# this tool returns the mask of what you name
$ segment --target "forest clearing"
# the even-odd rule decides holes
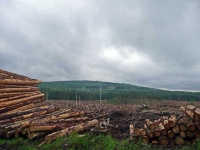
[[[1,139],[15,139],[22,137],[31,141],[37,140],[39,137],[40,141],[37,146],[39,148],[46,144],[50,143],[57,139],[66,137],[72,133],[77,132],[83,135],[88,133],[98,135],[102,134],[111,136],[114,139],[120,141],[129,139],[131,142],[136,143],[140,140],[145,144],[158,145],[164,148],[175,148],[185,146],[189,146],[198,142],[200,137],[200,102],[178,101],[173,101],[165,100],[148,102],[142,101],[136,104],[116,104],[105,101],[96,101],[92,100],[88,101],[75,100],[46,100],[44,94],[40,92],[37,86],[41,81],[33,79],[20,75],[1,70],[0,71],[1,76],[0,83],[0,135]],[[9,146],[2,145],[5,149],[9,149]]]

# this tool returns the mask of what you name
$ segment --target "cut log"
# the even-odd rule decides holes
[[[193,116],[193,120],[196,122],[199,122],[200,120],[200,115],[195,112],[194,112]]]
[[[159,144],[158,140],[154,140],[150,143],[153,145],[158,145]]]
[[[40,136],[47,134],[46,132],[32,132],[28,133],[28,138],[32,140],[33,139]]]
[[[0,102],[3,102],[13,100],[19,99],[27,97],[36,95],[42,93],[38,91],[39,92],[33,92],[29,94],[18,95],[16,96],[6,98],[0,99]]]
[[[143,136],[142,140],[144,141],[142,142],[148,144],[149,142],[149,138],[147,136]]]
[[[14,109],[10,111],[5,112],[3,113],[9,114],[13,113],[24,110],[31,108],[34,108],[35,106],[35,104],[31,103],[32,104],[25,105],[21,107]]]
[[[37,112],[42,110],[46,110],[50,107],[49,106],[45,106],[47,105],[36,108],[31,109],[24,111],[20,111],[11,113],[7,113],[3,114],[0,116],[0,120],[8,119],[11,118],[21,116],[27,114],[34,113],[32,112]]]
[[[179,127],[181,131],[186,131],[187,130],[187,126],[183,123],[179,124]]]
[[[187,105],[187,107],[186,108],[190,110],[194,110],[195,108],[195,106],[191,105]]]
[[[180,131],[179,135],[181,136],[179,137],[186,138],[187,136],[185,131]]]
[[[198,131],[200,131],[200,122],[196,122],[193,124],[195,124]]]
[[[172,129],[172,130],[174,134],[178,134],[180,131],[180,129],[178,125],[175,125]]]
[[[130,124],[130,129],[134,129],[134,125],[132,124]]]
[[[20,79],[27,80],[35,80],[33,79],[32,79],[26,76],[21,75],[14,73],[4,70],[0,69],[0,73],[2,76],[2,74],[12,78]]]
[[[167,136],[165,135],[167,135],[167,131],[164,127],[163,123],[159,123],[159,128],[161,135]]]
[[[42,82],[38,80],[26,80],[12,79],[0,79],[0,84],[5,84],[10,85],[8,84],[15,85],[27,85],[28,84],[29,85],[34,84],[38,84]]]
[[[194,112],[193,112],[190,110],[185,110],[185,114],[191,118],[192,120],[193,118]]]
[[[154,123],[147,119],[148,120],[144,120],[146,121],[147,128],[151,130],[154,130],[155,128],[155,127]]]
[[[31,92],[38,91],[40,90],[36,87],[33,87],[29,88],[8,88],[0,89],[0,93],[7,93],[20,92]]]
[[[68,118],[73,117],[79,116],[84,114],[84,111],[78,111],[80,112],[75,112],[67,113],[59,115],[55,116],[57,115],[50,116],[52,117],[48,119],[52,120],[56,120]]]
[[[18,128],[16,129],[15,130],[15,138],[18,138],[20,133],[22,132],[22,128]]]
[[[182,106],[180,108],[181,111],[185,112],[186,108]]]
[[[35,85],[29,85],[31,86],[27,85],[1,85],[0,83],[0,89],[9,88],[26,88],[37,87],[36,83]]]
[[[184,139],[182,137],[178,136],[175,138],[175,141],[176,145],[181,146],[183,146],[185,143]]]
[[[55,129],[57,125],[56,124],[50,125],[52,124],[30,124],[30,132],[41,131],[50,131],[55,130]]]
[[[0,99],[2,99],[16,96],[28,94],[31,94],[33,92],[16,92],[12,93],[0,93]]]
[[[130,135],[134,133],[134,129],[130,129]]]
[[[196,128],[195,124],[191,123],[190,122],[187,126],[187,130],[192,131],[192,132],[196,130]]]
[[[31,118],[27,120],[25,120],[21,122],[20,123],[20,128],[24,128],[30,126],[30,123],[37,123],[39,119],[40,122],[43,121],[45,117],[47,118],[51,118],[52,115],[57,115],[65,113],[69,111],[70,110],[59,110],[52,113],[48,114],[46,114],[42,115],[37,117]]]
[[[29,101],[35,99],[44,97],[44,94],[40,94],[32,96],[29,97],[16,100],[5,102],[0,103],[0,108],[9,106],[13,105],[27,101]]]
[[[147,132],[147,136],[151,139],[155,138],[154,137],[154,132],[152,130],[148,130]]]
[[[20,123],[15,123],[15,124],[5,127],[4,130],[5,133],[16,129],[20,127]]]
[[[135,128],[134,130],[134,134],[140,136],[141,135],[140,130],[141,129]]]
[[[168,140],[166,136],[161,136],[160,135],[159,140],[160,145],[164,146],[164,147],[168,145]]]
[[[175,137],[175,136],[172,130],[169,130],[168,133],[168,137],[172,139]]]
[[[161,131],[159,129],[155,129],[154,131],[154,135],[155,137],[159,137],[161,135]]]
[[[147,134],[147,130],[145,129],[140,129],[140,133],[142,136],[146,136]]]
[[[169,131],[170,127],[168,123],[170,121],[166,120],[165,120],[163,121],[164,127],[167,131],[168,129]]]
[[[28,114],[20,116],[14,117],[10,119],[1,120],[0,123],[0,125],[11,123],[12,123],[23,120],[24,119],[32,118],[38,116],[42,115],[43,114],[47,114],[48,113],[48,109],[44,110],[43,110],[36,112],[35,112]],[[55,111],[59,110],[60,108],[59,107],[55,107]],[[49,109],[51,109],[50,107]]]
[[[13,137],[15,134],[15,130],[11,130],[13,131],[10,131],[6,133],[6,137],[9,138]]]
[[[49,143],[50,142],[57,138],[57,137],[61,137],[65,136],[65,135],[70,133],[73,132],[78,132],[83,131],[83,130],[91,127],[97,124],[98,124],[98,120],[94,119],[95,120],[90,121],[86,124],[82,123],[76,126],[75,126],[68,128],[65,129],[57,132],[55,132],[46,136],[45,139],[45,141]]]
[[[193,111],[197,114],[200,115],[200,108],[197,108]]]
[[[34,104],[41,102],[42,102],[46,99],[42,98],[38,98],[40,99],[36,99],[28,101],[27,101],[20,103],[10,106],[2,108],[0,108],[0,113],[6,113],[4,112],[8,113],[12,113],[20,110],[24,110],[24,106],[28,105],[33,103]]]
[[[174,127],[176,122],[176,116],[174,115],[175,116],[171,116],[171,119],[170,117],[168,123],[169,127]]]
[[[154,123],[155,127],[158,127],[160,122],[160,119],[156,120],[154,120]]]
[[[45,108],[50,107],[46,105],[41,103],[42,104],[37,104],[37,105],[33,103],[30,104],[26,105],[18,108],[4,113],[5,114],[10,114],[20,112],[32,110],[35,110],[41,108]]]
[[[21,134],[22,133],[24,135],[28,134],[29,130],[28,132],[29,128],[30,127],[25,127],[27,128],[22,128]]]

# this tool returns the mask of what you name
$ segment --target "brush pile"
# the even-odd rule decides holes
[[[144,143],[151,143],[157,145],[161,145],[165,147],[168,146],[181,146],[185,145],[188,146],[200,140],[200,109],[195,107],[196,106],[189,105],[185,107],[181,106],[180,110],[184,112],[184,115],[178,115],[180,116],[175,115],[171,115],[171,117],[165,116],[163,116],[157,120],[151,121],[148,119],[145,120],[145,123],[143,128],[136,128],[135,129],[134,124],[130,124],[130,139],[133,140],[138,140],[138,137],[142,137]]]
[[[0,138],[6,137],[8,138],[13,137],[17,137],[20,135],[24,135],[31,139],[42,135],[46,135],[45,142],[50,142],[56,138],[61,137],[69,133],[74,131],[78,132],[89,128],[94,125],[98,124],[98,120],[94,119],[89,119],[88,117],[84,117],[84,111],[77,111],[71,112],[70,110],[62,109],[58,106],[54,105],[48,105],[44,103],[45,99],[44,94],[40,92],[37,86],[41,81],[6,71],[0,69]]]

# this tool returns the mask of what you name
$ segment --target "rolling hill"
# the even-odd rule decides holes
[[[101,82],[101,87],[102,99],[142,99],[140,98],[147,99],[157,99],[184,100],[199,100],[200,98],[200,93],[198,92],[175,91],[170,91],[152,88],[138,86],[129,84],[119,83],[105,82]],[[76,93],[78,93],[78,97],[80,95],[82,100],[94,99],[98,99],[100,98],[99,94],[100,88],[100,82],[98,81],[55,81],[51,82],[43,82],[43,83],[39,85],[40,90],[45,93],[48,92],[49,98],[52,99],[72,99],[70,100],[76,99]]]

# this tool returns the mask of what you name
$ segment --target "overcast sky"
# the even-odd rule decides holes
[[[81,80],[99,80],[112,82],[125,83],[156,88],[162,88],[172,90],[189,90],[200,91],[200,0],[137,0],[75,0],[0,0],[0,68],[6,70],[24,75],[44,81]]]

